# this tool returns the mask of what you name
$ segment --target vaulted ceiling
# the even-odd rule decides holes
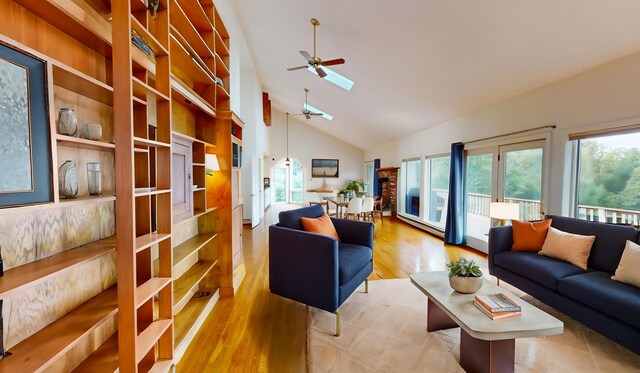
[[[304,87],[310,89],[309,104],[335,116],[332,122],[316,116],[306,122],[310,125],[363,149],[367,149],[539,87],[633,53],[640,49],[640,0],[487,0],[479,1],[457,0],[405,0],[401,1],[343,0],[304,1],[296,0],[233,0],[265,91],[269,92],[275,108],[283,111],[298,112],[304,103]],[[344,56],[347,64],[334,67],[335,71],[355,81],[353,90],[348,92],[304,70],[289,72],[285,68],[305,64],[298,50],[313,51],[313,29],[309,21],[313,16],[322,23],[318,30],[318,55],[326,60]]]

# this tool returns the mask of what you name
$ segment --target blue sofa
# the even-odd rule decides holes
[[[639,236],[638,230],[632,227],[592,222],[559,216],[548,216],[552,221],[551,226],[562,231],[583,235],[596,235],[588,260],[588,270],[584,270],[571,264],[535,253],[510,251],[513,241],[511,226],[491,228],[489,235],[488,263],[490,274],[518,288],[617,342],[634,352],[640,355],[640,288],[610,279],[618,265],[627,240],[638,242]]]
[[[315,218],[323,215],[325,211],[319,204],[308,207],[280,212],[278,224],[269,227],[269,286],[272,293],[336,314],[336,335],[339,335],[339,307],[356,289],[361,284],[365,281],[365,291],[368,291],[367,277],[373,272],[373,238],[374,230],[373,223],[331,218],[341,242],[334,238],[304,231],[301,222],[301,217]]]

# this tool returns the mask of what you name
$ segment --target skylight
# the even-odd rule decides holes
[[[333,119],[333,116],[321,110],[316,108],[311,105],[307,104],[305,104],[305,108],[310,111],[316,113],[321,113],[323,118],[324,118],[330,121]]]
[[[327,76],[323,79],[325,79],[348,91],[352,89],[354,82],[347,78],[335,72],[328,68],[323,66],[322,69],[326,72]],[[308,70],[317,76],[317,72],[309,65]]]

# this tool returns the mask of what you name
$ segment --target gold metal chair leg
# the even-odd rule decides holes
[[[501,279],[497,278],[497,286],[501,285],[500,284],[500,280]]]
[[[335,336],[338,337],[340,336],[340,313],[337,309],[335,312],[336,318],[336,331]]]
[[[368,293],[368,279],[366,279],[365,282],[365,293]]]

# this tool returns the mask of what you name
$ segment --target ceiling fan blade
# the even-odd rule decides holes
[[[321,116],[323,115],[322,113],[310,112],[309,115],[317,116]]]
[[[306,51],[299,51],[300,54],[308,61],[312,61],[313,59],[313,57]]]
[[[309,113],[305,113],[305,116],[307,120],[311,118],[310,114]]]
[[[341,58],[337,59],[336,59],[325,61],[322,62],[321,65],[326,66],[338,65],[343,64],[345,63],[345,59]]]
[[[326,77],[327,75],[326,73],[322,68],[318,67],[317,66],[316,70],[315,70],[318,75],[322,78]]]
[[[304,65],[306,66],[301,66],[289,68],[286,70],[291,71],[297,70],[304,69],[308,68],[308,65]]]

